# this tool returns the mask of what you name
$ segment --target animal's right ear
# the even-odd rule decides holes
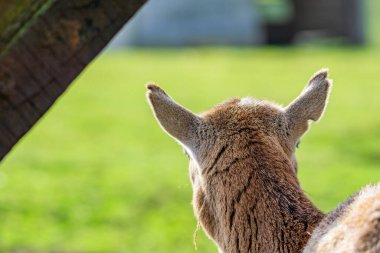
[[[332,84],[332,80],[327,79],[328,69],[323,69],[318,72],[314,74],[305,88],[301,94],[291,103],[286,107],[286,116],[288,120],[290,138],[296,141],[302,136],[307,129],[309,120],[318,121],[322,115],[324,111],[328,101],[330,91]]]
[[[201,122],[201,118],[177,103],[170,97],[158,86],[154,84],[147,84],[147,98],[156,118],[160,125],[167,133],[185,147],[190,154],[188,155],[195,155],[196,151],[196,147],[198,146],[196,133],[199,126]],[[191,158],[196,159],[196,156]]]

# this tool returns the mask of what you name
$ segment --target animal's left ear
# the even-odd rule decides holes
[[[332,84],[331,80],[327,79],[328,71],[327,69],[322,69],[313,75],[308,84],[300,95],[292,102],[286,107],[286,116],[288,120],[289,130],[290,137],[296,142],[304,133],[307,129],[309,120],[318,121],[321,117],[324,111],[328,101],[330,91]]]
[[[200,140],[197,134],[198,129],[202,122],[202,119],[184,107],[177,103],[158,86],[154,84],[147,84],[147,98],[157,120],[163,129],[172,137],[182,145],[193,159],[197,162],[198,152],[198,147]]]

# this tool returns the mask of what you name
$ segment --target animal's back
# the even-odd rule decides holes
[[[376,253],[380,252],[380,183],[375,185],[365,187],[359,192],[350,197],[333,211],[327,215],[314,232],[303,253],[326,253],[330,252],[339,253]]]

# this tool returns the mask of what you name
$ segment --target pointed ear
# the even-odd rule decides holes
[[[186,148],[190,149],[191,152],[195,153],[195,149],[197,145],[197,139],[196,132],[201,122],[201,118],[177,103],[170,97],[158,86],[154,84],[147,84],[147,98],[157,120],[163,129],[171,136],[176,140],[182,144]]]
[[[286,107],[286,116],[288,120],[289,124],[289,133],[293,140],[297,141],[307,129],[309,120],[318,121],[321,117],[324,111],[328,101],[330,91],[332,84],[331,80],[327,79],[328,71],[327,69],[322,69],[313,75],[309,82],[301,94],[292,102]]]

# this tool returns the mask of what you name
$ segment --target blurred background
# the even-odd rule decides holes
[[[304,137],[297,153],[300,179],[303,189],[318,207],[327,212],[364,185],[380,181],[380,91],[379,87],[380,57],[380,3],[375,0],[209,0],[150,0],[114,39],[103,53],[89,66],[43,118],[18,144],[2,163],[0,170],[0,252],[196,252],[192,237],[196,226],[191,204],[191,189],[187,168],[188,161],[181,148],[164,133],[156,123],[145,99],[145,82],[156,81],[177,101],[196,112],[201,112],[230,97],[251,96],[275,101],[285,105],[298,95],[312,74],[322,67],[329,67],[334,86],[325,116]],[[197,240],[198,252],[218,252],[212,242],[200,231]]]

